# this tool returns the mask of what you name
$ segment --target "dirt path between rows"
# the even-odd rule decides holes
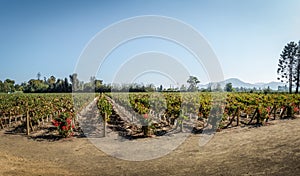
[[[87,138],[72,138],[51,142],[44,140],[40,141],[29,139],[25,136],[20,135],[4,134],[6,131],[0,131],[0,175],[135,175],[139,176],[144,175],[298,175],[300,172],[300,119],[293,120],[279,120],[273,125],[256,128],[231,129],[216,133],[216,134],[205,146],[199,147],[199,135],[193,135],[174,151],[163,157],[153,160],[136,162],[117,159],[107,155],[92,145]]]

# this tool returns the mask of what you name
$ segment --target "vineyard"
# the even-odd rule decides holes
[[[268,124],[271,120],[287,118],[294,118],[299,115],[300,96],[288,94],[261,94],[239,93],[111,93],[106,96],[102,95],[98,104],[111,104],[115,108],[111,108],[110,105],[106,105],[106,110],[101,110],[112,115],[111,111],[116,112],[123,117],[118,129],[123,131],[122,135],[129,137],[142,135],[145,137],[154,135],[158,136],[163,135],[171,131],[179,129],[179,131],[189,131],[193,133],[200,133],[204,130],[210,130],[217,131],[228,128],[238,126],[259,126]],[[109,124],[116,125],[115,119],[108,119]],[[106,101],[100,100],[105,98]]]
[[[160,136],[174,130],[185,131],[195,133],[200,133],[206,130],[218,131],[224,129],[236,126],[246,126],[253,125],[258,126],[268,124],[270,120],[289,118],[293,118],[299,115],[300,95],[284,94],[261,94],[239,93],[173,93],[167,92],[159,93],[155,92],[143,93],[115,93],[111,93],[96,95],[96,100],[94,94],[85,94],[83,93],[74,95],[70,94],[0,94],[0,128],[5,128],[13,126],[24,126],[28,133],[35,130],[40,126],[48,122],[55,126],[63,137],[69,136],[75,128],[79,127],[77,114],[91,102],[96,101],[96,105],[99,112],[96,118],[101,119],[103,127],[104,133],[107,127],[126,137],[139,137]]]
[[[72,94],[0,94],[0,129],[15,126],[26,126],[27,134],[31,131],[35,130],[45,123],[50,122],[56,120],[61,121],[58,119],[66,118],[72,121],[72,124],[76,124],[76,113],[80,112],[80,110],[86,106],[86,104],[92,101],[94,97],[91,93],[90,95],[84,94],[77,94],[73,97]]]

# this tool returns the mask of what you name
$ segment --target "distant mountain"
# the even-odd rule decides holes
[[[233,87],[239,87],[250,88],[254,88],[254,87],[258,89],[265,89],[269,87],[273,90],[278,90],[278,86],[284,86],[285,84],[280,82],[276,82],[262,83],[254,83],[256,84],[248,83],[244,82],[236,78],[232,78],[219,82],[218,82],[221,86],[223,89],[227,83],[232,83]],[[198,86],[201,88],[207,88],[209,85],[214,84],[214,85],[217,83],[211,83],[207,84]]]

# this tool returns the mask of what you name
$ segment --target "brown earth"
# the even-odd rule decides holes
[[[273,125],[265,126],[257,128],[240,128],[225,130],[216,134],[206,145],[201,147],[198,145],[199,135],[193,135],[174,151],[163,157],[153,160],[136,162],[117,159],[107,155],[91,144],[87,138],[70,138],[53,141],[30,139],[23,135],[5,134],[4,130],[0,131],[0,175],[108,175],[215,175],[299,175],[300,171],[300,119],[294,120],[279,120]]]

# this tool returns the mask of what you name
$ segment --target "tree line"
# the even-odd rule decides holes
[[[16,84],[14,80],[8,79],[7,79],[3,81],[0,80],[0,92],[9,93],[15,92],[17,91],[27,93],[66,93],[74,91],[79,92],[89,92],[97,90],[95,91],[101,92],[110,91],[110,87],[111,86],[102,84],[102,80],[98,80],[94,77],[91,77],[90,82],[84,83],[85,82],[79,80],[77,74],[75,73],[71,75],[69,75],[69,80],[67,77],[62,79],[60,78],[56,78],[55,76],[51,76],[48,78],[44,77],[43,81],[41,78],[41,73],[37,73],[37,79],[31,79],[27,82],[24,82],[20,84]]]
[[[5,93],[21,92],[28,93],[59,93],[80,92],[109,92],[113,91],[118,92],[142,92],[165,91],[174,91],[174,89],[165,89],[161,84],[159,87],[155,87],[154,84],[150,84],[146,85],[134,83],[128,84],[121,84],[123,85],[115,84],[103,84],[103,80],[96,79],[96,76],[91,76],[89,82],[85,82],[78,79],[78,74],[74,73],[68,77],[62,78],[56,78],[55,76],[51,76],[48,78],[41,79],[41,75],[40,71],[37,75],[37,79],[31,79],[28,81],[20,84],[16,84],[14,80],[8,79],[1,81],[0,79],[0,92]]]
[[[293,90],[293,86],[295,86],[295,93],[299,93],[300,79],[300,40],[297,45],[297,43],[293,41],[291,41],[285,45],[279,59],[278,68],[277,70],[278,78],[281,82],[285,82],[288,84],[289,92],[291,94]]]
[[[213,84],[209,84],[207,88],[203,88],[199,89],[198,85],[200,82],[197,77],[193,76],[189,76],[187,80],[187,85],[181,85],[181,87],[171,86],[168,88],[164,87],[161,85],[157,87],[153,84],[147,84],[147,85],[135,83],[121,84],[104,84],[102,80],[95,79],[95,76],[91,76],[89,82],[84,82],[79,80],[76,73],[69,75],[69,78],[56,78],[55,76],[51,76],[48,78],[41,79],[41,73],[37,73],[37,79],[31,79],[27,82],[24,82],[20,84],[15,84],[15,80],[7,79],[2,82],[0,79],[0,92],[9,93],[15,92],[34,93],[59,93],[80,92],[193,92],[197,91],[206,92],[220,92],[224,91],[229,92],[259,92],[270,93],[271,89],[269,88],[262,90],[254,88],[253,89],[240,87],[233,87],[231,83],[227,83],[223,89],[219,83]]]

